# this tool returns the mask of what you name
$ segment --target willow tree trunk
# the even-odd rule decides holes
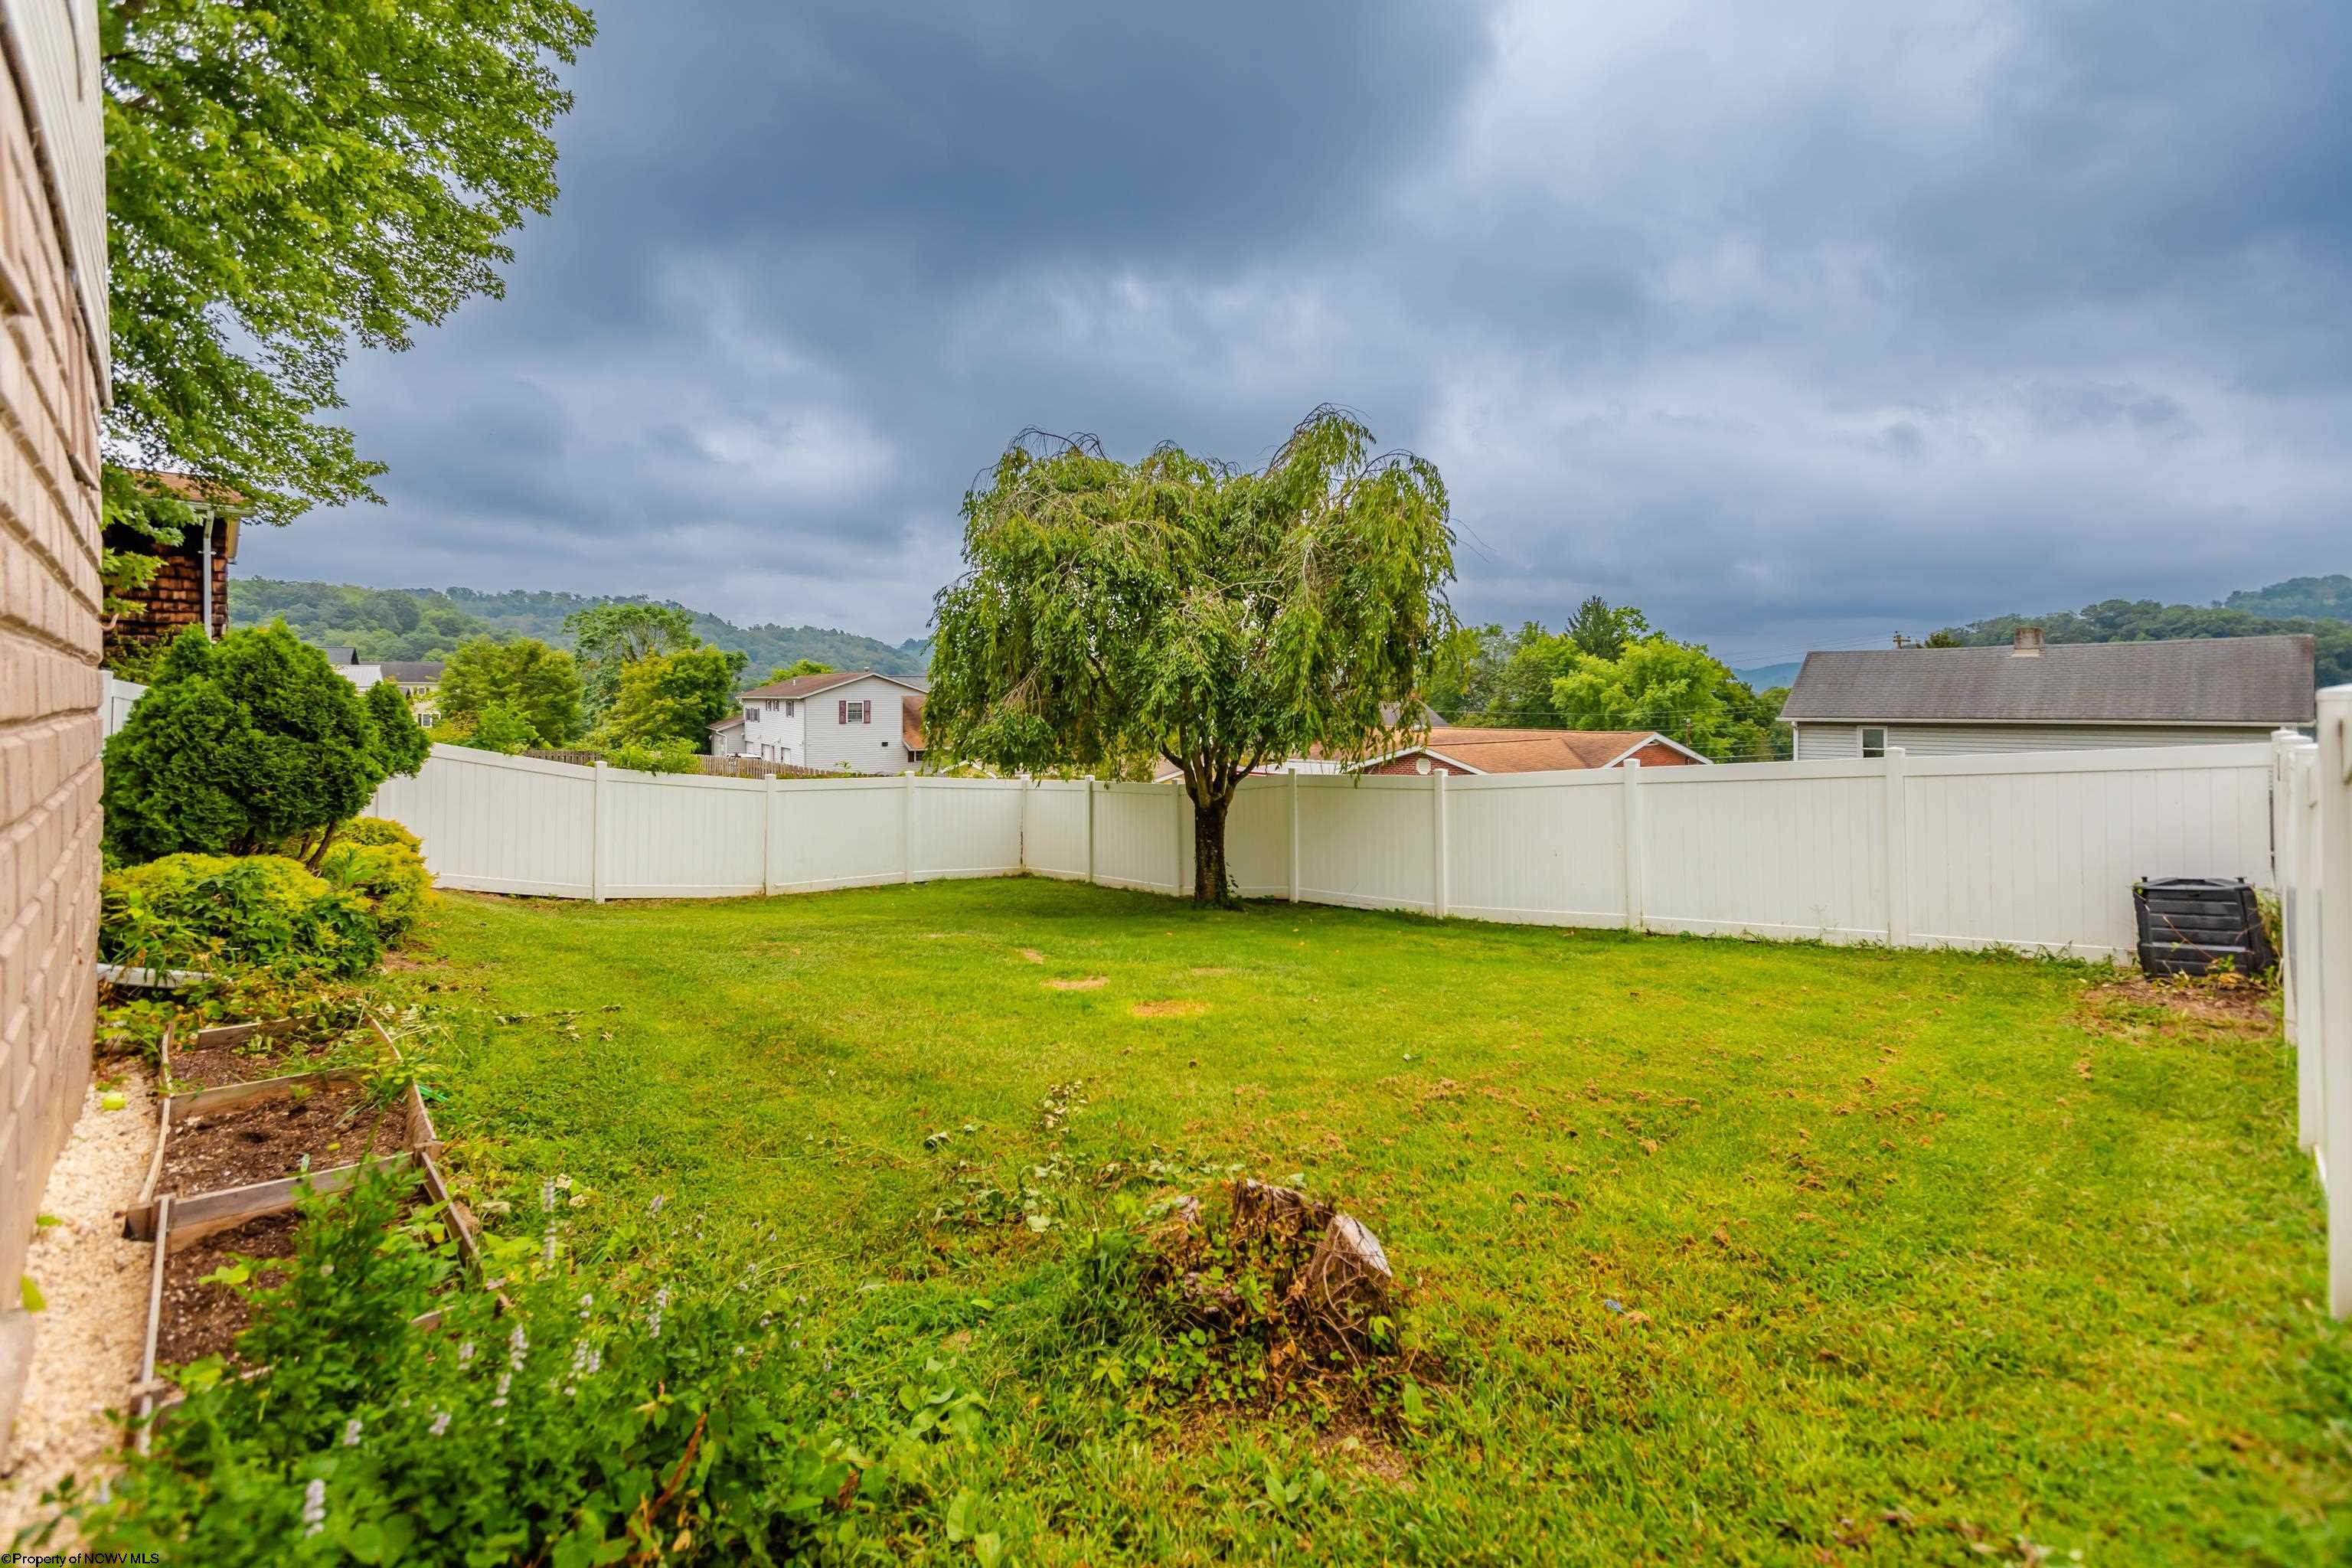
[[[1229,882],[1226,840],[1227,816],[1232,798],[1230,794],[1207,804],[1195,797],[1193,847],[1195,885],[1194,899],[1197,905],[1233,907],[1239,903]]]

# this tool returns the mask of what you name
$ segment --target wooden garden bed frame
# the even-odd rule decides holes
[[[364,1080],[364,1069],[342,1068],[261,1079],[165,1097],[155,1152],[141,1201],[124,1213],[123,1237],[152,1244],[147,1321],[139,1381],[132,1389],[133,1437],[141,1453],[148,1450],[152,1415],[183,1397],[177,1387],[158,1377],[156,1363],[167,1265],[170,1256],[225,1229],[298,1207],[302,1192],[330,1195],[349,1190],[366,1171],[411,1165],[425,1201],[442,1207],[457,1242],[463,1272],[481,1280],[482,1264],[473,1215],[452,1195],[438,1163],[441,1147],[432,1119],[414,1079],[406,1091],[406,1145],[403,1150],[293,1176],[188,1194],[157,1193],[172,1127],[178,1117],[236,1106],[305,1089]],[[192,1046],[202,1047],[290,1031],[297,1021],[285,1019],[221,1026],[192,1036]],[[395,1062],[404,1058],[380,1022],[371,1016],[369,1026]],[[167,1026],[162,1047],[164,1078],[168,1081],[172,1030]],[[437,1327],[438,1310],[421,1315],[411,1326]]]

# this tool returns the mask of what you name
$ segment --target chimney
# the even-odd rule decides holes
[[[2012,651],[2012,658],[2040,658],[2043,652],[2044,643],[2043,627],[2033,626],[2015,628]]]

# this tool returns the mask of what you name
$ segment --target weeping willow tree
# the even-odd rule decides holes
[[[1022,770],[1067,766],[1125,774],[1163,757],[1178,770],[1194,812],[1195,900],[1231,903],[1224,826],[1236,788],[1255,766],[1312,751],[1346,761],[1369,756],[1419,732],[1421,685],[1454,622],[1444,591],[1454,574],[1446,489],[1434,466],[1406,452],[1379,452],[1367,427],[1346,412],[1323,406],[1299,424],[1265,468],[1248,472],[1164,444],[1132,464],[1111,458],[1093,437],[1024,433],[963,502],[965,574],[940,594],[926,724],[934,755]]]

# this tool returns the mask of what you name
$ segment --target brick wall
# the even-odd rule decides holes
[[[83,316],[77,303],[18,87],[12,71],[0,67],[0,1281],[18,1275],[46,1175],[80,1106],[89,1065],[99,873],[100,701],[97,493],[99,391]]]

